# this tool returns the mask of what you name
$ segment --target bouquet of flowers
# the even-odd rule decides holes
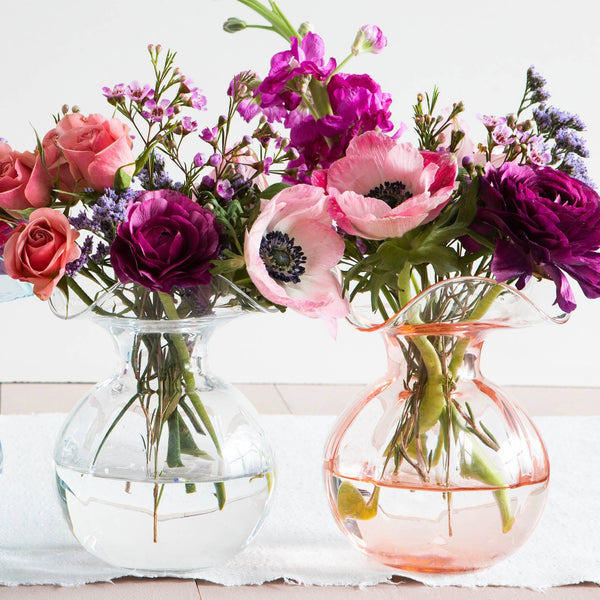
[[[407,124],[391,122],[391,97],[368,75],[345,72],[349,59],[363,52],[380,53],[387,40],[377,25],[361,27],[344,61],[327,57],[323,40],[304,26],[296,30],[273,1],[238,0],[268,21],[267,27],[285,39],[286,48],[274,56],[264,78],[249,69],[234,76],[228,90],[228,111],[212,126],[200,123],[206,100],[199,89],[175,66],[176,55],[155,45],[148,48],[155,81],[149,84],[119,84],[102,89],[113,111],[110,118],[64,107],[49,132],[39,137],[33,151],[19,152],[0,141],[0,255],[7,275],[32,284],[35,296],[48,301],[58,289],[71,304],[77,298],[99,315],[171,321],[209,315],[222,306],[278,307],[325,319],[331,328],[349,313],[351,303],[367,294],[372,311],[385,321],[433,284],[461,276],[477,276],[522,286],[532,278],[553,280],[558,304],[567,313],[576,307],[568,278],[576,280],[588,298],[600,296],[600,199],[587,177],[582,159],[586,157],[580,118],[550,106],[543,78],[532,68],[527,73],[523,98],[513,114],[481,117],[486,136],[479,144],[470,140],[461,118],[462,102],[440,109],[440,91],[418,95],[412,109],[414,136],[410,142]],[[182,454],[198,455],[186,442],[190,428],[202,429],[220,452],[217,437],[188,376],[189,352],[183,339],[175,337],[159,342],[160,350],[138,375],[141,386],[130,402],[142,404],[148,417],[147,454],[156,458],[161,430],[169,425],[168,466],[182,464]],[[405,385],[412,399],[385,451],[389,464],[409,463],[426,478],[427,454],[415,450],[417,413],[424,415],[421,433],[448,418],[449,391],[456,384],[457,372],[442,372],[441,356],[464,353],[464,346],[438,347],[425,336],[415,336],[406,351],[414,372]],[[238,114],[251,126],[242,140],[231,140],[232,123]],[[482,463],[472,477],[489,482],[495,478],[490,466]],[[253,26],[233,17],[223,27],[231,33]],[[486,310],[486,302],[463,307],[465,319]],[[498,494],[505,528],[510,528],[510,510]],[[136,348],[147,353],[157,342],[146,336]],[[224,486],[216,485],[220,506],[225,503]],[[479,439],[494,443],[477,429]]]
[[[398,539],[410,533],[399,530],[389,546],[383,546],[385,515],[380,526],[356,525],[377,517],[380,491],[409,479],[416,489],[439,483],[447,486],[448,532],[452,537],[451,500],[453,486],[481,485],[493,490],[504,533],[512,531],[517,506],[496,453],[513,442],[494,432],[493,418],[479,415],[469,404],[459,382],[467,349],[481,342],[477,326],[490,317],[495,300],[508,292],[507,283],[520,290],[531,280],[549,280],[555,284],[558,309],[569,314],[576,306],[570,280],[575,280],[588,298],[600,297],[600,199],[583,165],[588,153],[580,133],[585,128],[579,117],[551,106],[545,80],[532,67],[527,70],[523,95],[511,114],[480,116],[484,138],[478,143],[468,138],[461,101],[442,108],[439,90],[417,95],[412,111],[414,136],[410,142],[407,125],[391,123],[390,98],[371,77],[341,72],[349,59],[362,52],[379,53],[387,43],[379,27],[366,24],[357,34],[348,57],[340,63],[327,56],[322,39],[313,32],[294,29],[272,1],[269,9],[255,0],[239,0],[269,22],[267,28],[292,41],[289,49],[274,55],[268,74],[253,85],[237,109],[248,122],[259,114],[270,123],[282,123],[298,156],[290,162],[282,180],[291,185],[273,198],[268,209],[274,218],[258,217],[248,238],[265,240],[267,235],[284,235],[276,207],[311,197],[314,206],[326,205],[329,231],[336,231],[344,245],[339,267],[343,295],[353,308],[350,319],[363,329],[374,329],[373,322],[386,324],[391,364],[401,355],[405,371],[392,373],[366,396],[365,403],[394,389],[373,435],[382,463],[371,457],[361,462],[352,441],[352,427],[359,428],[358,408],[352,407],[341,419],[349,437],[333,434],[325,457],[331,471],[330,497],[339,521],[360,548],[369,548],[371,536],[380,548],[371,552],[391,564]],[[290,307],[305,281],[278,282],[254,245],[248,270],[266,297]],[[341,456],[347,447],[350,473],[340,474],[336,444]],[[224,26],[231,33],[251,26],[233,17]],[[302,251],[311,260],[308,247],[294,245],[289,262]],[[355,308],[366,295],[369,307],[367,317]],[[443,326],[444,322],[464,324],[460,334]],[[460,458],[451,458],[450,446],[459,446]]]

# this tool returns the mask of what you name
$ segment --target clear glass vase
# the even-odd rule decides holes
[[[324,460],[327,495],[336,523],[357,548],[383,563],[408,571],[449,573],[482,569],[506,557],[520,547],[534,529],[545,504],[549,475],[548,458],[542,440],[528,416],[480,373],[480,354],[486,334],[493,329],[528,325],[547,318],[560,322],[567,318],[563,314],[552,318],[540,312],[525,296],[495,281],[478,278],[456,278],[430,287],[383,324],[373,325],[357,319],[359,330],[381,332],[385,341],[388,359],[387,374],[340,417],[327,442]]]
[[[208,363],[207,344],[214,330],[245,311],[243,306],[211,308],[204,317],[149,319],[118,317],[108,311],[106,305],[92,317],[113,336],[121,364],[114,377],[94,387],[70,414],[57,439],[54,457],[58,487],[73,533],[86,550],[114,566],[161,573],[199,569],[223,563],[247,545],[259,529],[267,513],[274,484],[274,460],[271,447],[256,419],[256,411],[242,393],[212,374]]]

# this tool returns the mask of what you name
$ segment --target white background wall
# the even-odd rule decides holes
[[[368,22],[381,25],[390,42],[384,54],[360,57],[348,66],[347,71],[370,73],[393,97],[393,119],[410,123],[411,106],[417,93],[431,90],[436,83],[442,91],[442,104],[464,100],[475,139],[485,134],[475,118],[476,113],[503,114],[516,109],[522,93],[526,68],[532,64],[547,77],[553,104],[579,114],[588,125],[588,138],[592,159],[588,162],[592,177],[600,184],[600,125],[598,72],[600,65],[600,36],[587,0],[556,1],[508,0],[501,2],[432,0],[426,3],[388,0],[280,0],[280,6],[295,24],[308,20],[325,39],[328,52],[340,60],[345,56],[358,27]],[[229,36],[220,29],[228,15],[258,22],[248,10],[233,0],[179,0],[176,4],[157,0],[102,0],[23,0],[3,4],[0,43],[2,86],[0,93],[0,134],[19,150],[34,149],[33,127],[43,133],[53,126],[52,116],[65,103],[79,105],[84,113],[111,113],[100,92],[102,86],[152,77],[145,48],[150,41],[177,50],[180,68],[204,90],[210,102],[205,121],[208,126],[226,107],[225,89],[233,74],[249,67],[266,75],[270,56],[284,47],[277,36],[256,29]],[[332,340],[321,323],[290,314],[282,316],[253,316],[227,326],[214,340],[213,361],[218,372],[235,382],[331,382],[366,383],[383,373],[384,352],[376,335],[359,334],[341,322],[337,341]],[[110,340],[87,321],[60,322],[41,301],[32,298],[0,305],[0,381],[93,381],[108,375],[112,365]],[[487,373],[499,383],[600,386],[598,338],[600,331],[600,302],[588,302],[578,293],[580,305],[567,325],[496,334],[490,341],[485,362]]]

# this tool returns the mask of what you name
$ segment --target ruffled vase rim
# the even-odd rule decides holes
[[[411,324],[408,317],[418,305],[434,295],[436,291],[448,286],[464,283],[478,284],[501,288],[500,294],[510,294],[513,298],[531,311],[533,318],[520,321],[516,320],[492,318],[484,316],[478,319],[471,320],[465,319],[462,324],[468,323],[479,328],[522,327],[538,322],[547,322],[557,324],[563,324],[569,319],[570,314],[562,311],[552,315],[533,302],[526,294],[512,286],[491,278],[472,276],[461,276],[443,280],[427,287],[391,316],[383,321],[369,323],[352,313],[346,318],[358,331],[367,332],[384,332],[388,330],[394,330],[401,335],[403,327],[407,326],[413,329],[417,327],[433,327],[435,323],[429,323],[418,325]],[[458,326],[460,322],[448,323],[449,326]]]

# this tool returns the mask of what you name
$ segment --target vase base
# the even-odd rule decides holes
[[[87,551],[113,566],[155,574],[182,572],[211,567],[225,562],[248,544],[262,523],[269,500],[271,474],[267,473],[223,482],[226,496],[224,506],[219,509],[214,482],[174,482],[168,483],[136,482],[100,477],[56,466],[57,480],[74,535]]]
[[[543,509],[547,487],[547,480],[504,489],[482,488],[443,490],[439,488],[407,488],[340,477],[330,472],[327,483],[329,499],[338,525],[357,548],[377,561],[401,570],[428,573],[457,573],[473,571],[488,567],[511,554],[524,542],[533,530]],[[348,490],[357,490],[350,499]],[[340,498],[344,492],[347,498]]]

